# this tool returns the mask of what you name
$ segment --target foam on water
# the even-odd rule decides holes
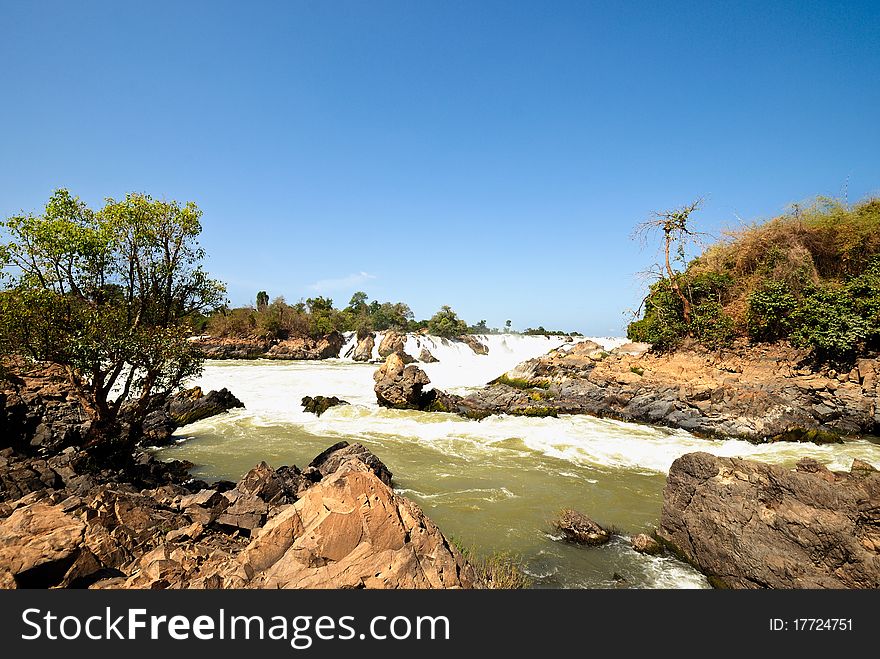
[[[275,465],[308,460],[334,440],[362,441],[392,466],[398,491],[416,500],[442,528],[476,539],[484,548],[509,547],[526,552],[527,565],[540,585],[618,587],[612,575],[620,572],[631,586],[666,588],[708,587],[705,577],[673,558],[636,555],[623,537],[589,552],[553,538],[546,517],[564,505],[586,508],[633,533],[651,530],[656,523],[662,498],[663,477],[676,457],[695,450],[787,464],[807,455],[835,469],[847,470],[855,457],[880,465],[880,445],[864,439],[826,446],[790,443],[755,445],[738,440],[703,440],[686,432],[578,415],[549,418],[494,416],[477,422],[449,414],[393,410],[378,407],[373,390],[375,365],[356,363],[345,357],[356,345],[350,335],[338,358],[317,362],[258,361],[208,361],[201,377],[193,382],[206,390],[227,387],[247,406],[182,428],[181,439],[194,438],[162,451],[164,455],[196,461],[198,476],[236,478],[262,458]],[[466,345],[429,336],[407,337],[406,351],[417,357],[423,346],[441,361],[434,364],[420,364],[437,387],[462,391],[481,385],[521,362],[565,345],[565,338],[490,335],[477,338],[489,346],[489,355],[477,355]],[[307,395],[336,395],[352,404],[329,409],[320,417],[303,412],[300,399]],[[620,339],[598,339],[607,349],[624,342]]]

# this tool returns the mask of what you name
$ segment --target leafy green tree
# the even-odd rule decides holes
[[[358,291],[353,294],[345,311],[354,314],[359,314],[367,310],[367,300],[368,298],[366,293],[362,291]]]
[[[508,334],[511,330],[512,321],[508,319],[508,320],[505,321],[505,329]]]
[[[463,335],[467,330],[467,326],[466,322],[459,318],[455,312],[449,305],[443,305],[440,310],[431,317],[427,324],[428,332],[434,335],[444,337],[453,337]]]
[[[258,291],[256,298],[256,307],[259,312],[264,312],[268,306],[269,302],[269,294],[265,291]]]
[[[126,419],[136,427],[148,411],[151,402],[174,391],[183,381],[201,372],[202,358],[190,341],[191,318],[225,303],[225,287],[202,270],[204,252],[198,243],[201,212],[194,203],[162,202],[142,194],[130,194],[120,201],[110,199],[96,212],[63,188],[53,192],[41,215],[27,214],[9,217],[1,224],[8,239],[0,245],[5,286],[0,294],[0,343],[6,351],[63,366],[74,391],[92,418],[89,445],[114,450],[127,447],[137,436],[120,434],[120,413],[125,406]]]

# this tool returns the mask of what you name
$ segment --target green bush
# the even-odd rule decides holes
[[[822,288],[807,296],[792,315],[793,329],[789,337],[792,343],[797,346],[814,348],[819,358],[846,358],[858,353],[871,332],[868,321],[858,314],[854,301],[846,288]]]
[[[784,282],[770,281],[755,291],[748,297],[747,328],[749,336],[755,341],[774,341],[788,336],[791,330],[791,317],[798,305],[797,301]]]

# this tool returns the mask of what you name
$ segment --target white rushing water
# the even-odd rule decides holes
[[[448,414],[383,409],[377,405],[373,390],[375,366],[341,358],[314,362],[256,360],[207,362],[203,375],[194,382],[206,390],[227,387],[247,406],[182,428],[179,445],[162,451],[163,456],[195,461],[197,477],[236,479],[261,459],[274,464],[304,464],[333,441],[361,441],[391,467],[398,491],[415,499],[444,530],[484,549],[510,549],[527,557],[527,570],[546,585],[615,587],[611,573],[627,574],[628,583],[641,587],[704,587],[705,579],[689,567],[669,557],[645,557],[632,551],[623,540],[602,549],[588,551],[556,541],[546,522],[556,509],[569,504],[630,533],[649,531],[657,524],[665,475],[674,459],[692,450],[787,464],[807,455],[835,469],[848,470],[854,457],[880,464],[880,445],[864,439],[826,446],[790,443],[755,445],[740,440],[704,440],[685,432],[578,415],[549,418],[494,416],[477,422]],[[408,337],[406,351],[416,357],[425,346],[440,362],[420,365],[437,387],[462,393],[482,385],[521,362],[565,345],[565,337],[491,335],[478,338],[489,347],[489,355],[477,355],[466,345],[433,337]],[[306,395],[338,396],[351,404],[332,408],[319,417],[303,412],[300,401]],[[623,339],[592,339],[608,348],[624,343]]]

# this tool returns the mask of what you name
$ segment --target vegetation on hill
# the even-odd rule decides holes
[[[754,343],[787,340],[796,346],[812,348],[820,360],[846,360],[877,348],[880,343],[880,199],[869,199],[852,205],[822,196],[807,207],[794,206],[789,213],[731,232],[680,269],[669,268],[652,284],[642,306],[642,317],[628,325],[628,337],[632,340],[651,342],[659,349],[672,349],[689,338],[711,347],[727,345],[737,338],[745,338]],[[683,249],[676,260],[682,264]]]

